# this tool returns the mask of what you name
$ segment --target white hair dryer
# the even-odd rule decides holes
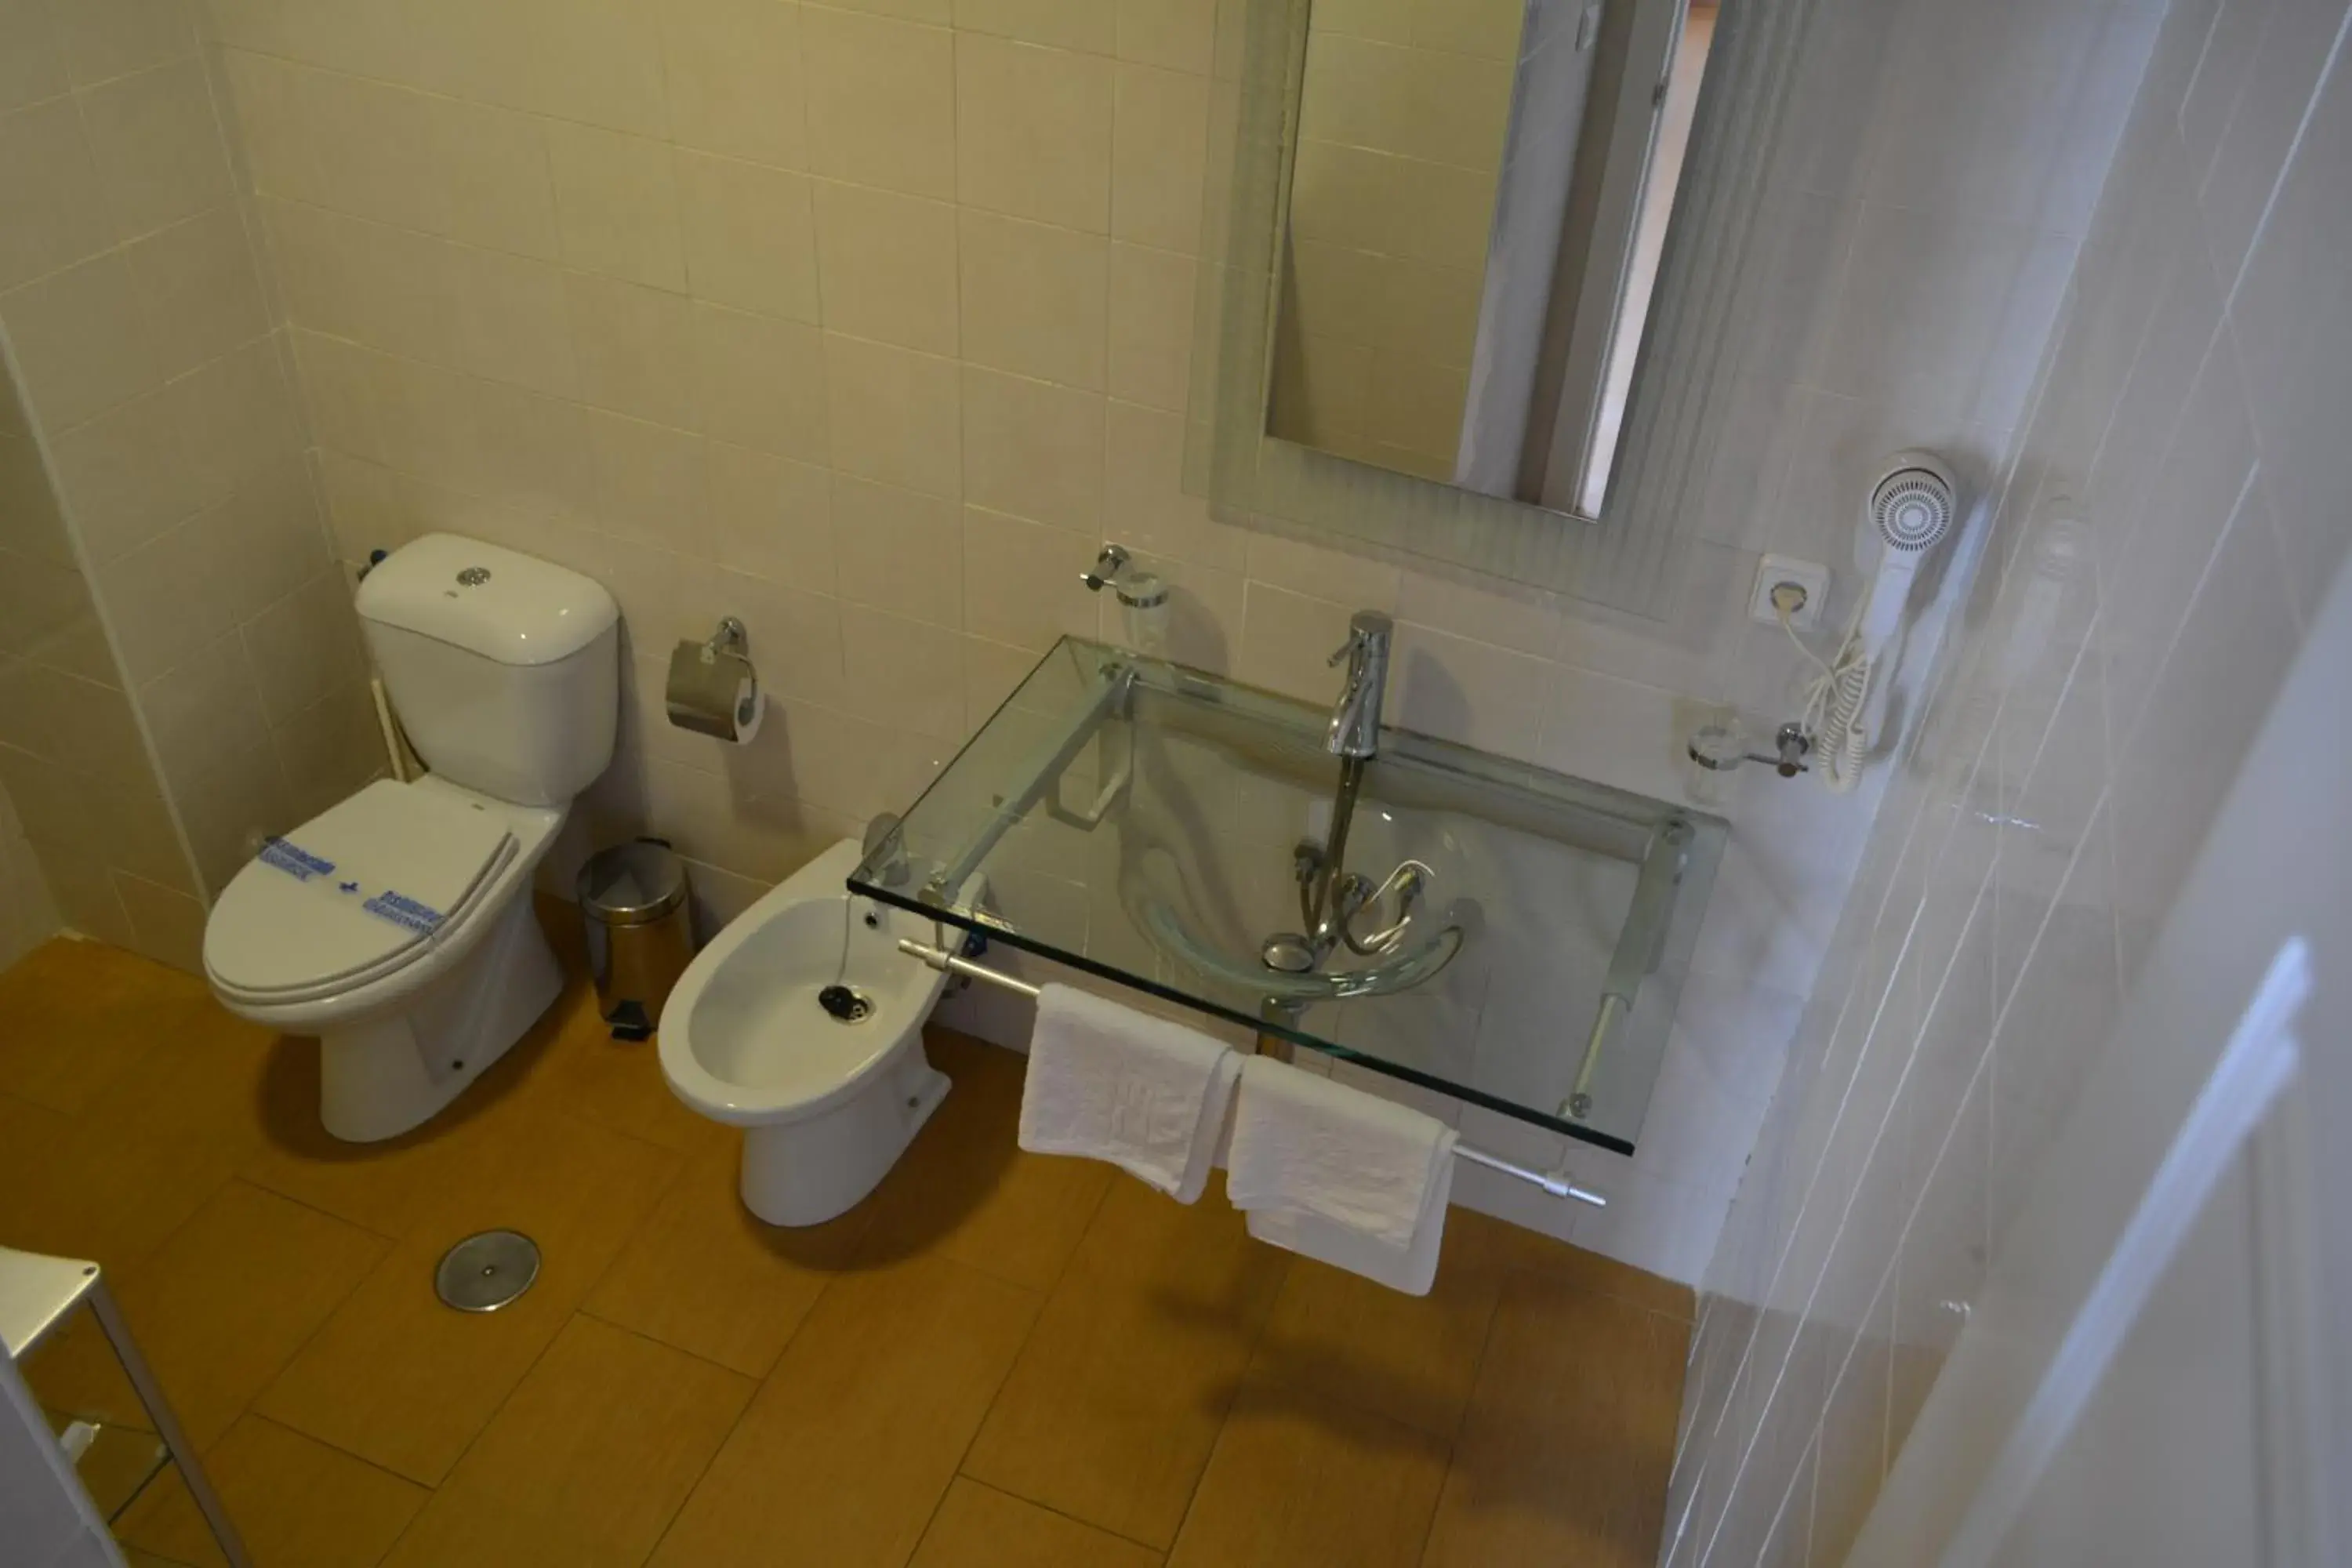
[[[1884,703],[1883,682],[1873,682],[1874,671],[1900,631],[1915,578],[1925,557],[1950,532],[1958,514],[1958,486],[1948,468],[1934,454],[1909,449],[1895,455],[1867,492],[1862,527],[1880,542],[1881,552],[1874,582],[1837,653],[1808,691],[1806,727],[1815,737],[1816,773],[1829,787],[1843,794],[1858,782]]]

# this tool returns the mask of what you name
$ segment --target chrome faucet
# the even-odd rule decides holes
[[[1327,739],[1327,751],[1342,758],[1370,759],[1377,752],[1383,694],[1394,626],[1391,616],[1375,611],[1360,611],[1351,617],[1348,642],[1333,654],[1328,662],[1336,668],[1344,660],[1348,667],[1342,688],[1333,710]]]

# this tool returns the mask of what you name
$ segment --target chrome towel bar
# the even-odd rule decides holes
[[[908,939],[900,939],[897,944],[898,951],[937,970],[990,984],[1035,1000],[1042,988],[944,949]],[[1571,1184],[1563,1173],[1542,1173],[1458,1142],[1454,1149],[1456,1158],[1536,1185],[1552,1196],[1569,1198],[1597,1207],[1606,1207],[1607,1198]]]

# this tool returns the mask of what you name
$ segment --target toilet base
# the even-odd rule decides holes
[[[398,1010],[351,1026],[327,1029],[320,1037],[321,1120],[329,1133],[346,1142],[372,1143],[412,1131],[445,1107],[511,1047],[553,1002],[563,985],[560,964],[537,921],[526,886],[475,951]]]
[[[740,1186],[743,1204],[761,1221],[780,1226],[811,1226],[838,1216],[866,1197],[880,1182],[947,1094],[951,1080],[928,1064],[919,1027],[903,1051],[859,1093],[817,1115],[793,1121],[745,1127]]]

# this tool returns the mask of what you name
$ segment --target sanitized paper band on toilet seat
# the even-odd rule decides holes
[[[275,836],[265,842],[258,862],[275,868],[340,903],[355,903],[364,912],[422,935],[432,935],[446,921],[446,915],[387,886],[373,885],[359,876],[338,876],[336,864]]]

